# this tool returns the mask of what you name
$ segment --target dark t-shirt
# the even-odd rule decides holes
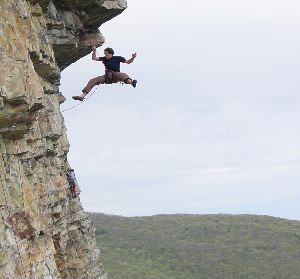
[[[102,61],[105,66],[106,70],[110,70],[116,72],[120,72],[120,63],[123,63],[127,60],[123,57],[119,56],[113,56],[109,59],[104,58],[106,57],[99,57],[99,61]]]

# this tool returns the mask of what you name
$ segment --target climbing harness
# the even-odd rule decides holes
[[[106,68],[105,72],[105,76],[104,78],[105,84],[112,84],[113,82],[113,76],[114,72],[110,70],[107,70]]]

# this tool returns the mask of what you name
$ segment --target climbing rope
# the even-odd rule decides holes
[[[62,114],[68,111],[70,111],[81,105],[89,99],[91,98],[93,94],[97,91],[98,87],[98,86],[91,92],[93,93],[89,94],[87,98],[86,98],[81,102],[75,105],[61,111],[57,112],[53,114],[51,114],[52,116],[55,115]],[[11,128],[16,128],[16,126],[18,123],[19,119],[23,116],[30,114],[30,112],[24,112],[15,116],[16,120],[15,123],[14,123],[7,127],[1,128],[0,129],[0,133],[3,132],[5,132],[11,130]]]
[[[90,98],[91,98],[92,95],[97,91],[98,87],[98,85],[94,90],[89,96],[79,103],[62,111],[61,112],[61,113],[65,113],[66,112],[74,109],[85,102]],[[58,114],[60,113],[55,113]]]
[[[55,113],[50,115],[57,115],[62,113],[62,114],[68,111],[70,111],[81,105],[89,99],[91,98],[94,93],[98,90],[98,86],[96,86],[96,87],[92,92],[92,93],[88,95],[88,97],[84,99],[84,100],[77,104],[61,111]],[[30,114],[30,112],[24,112],[15,116],[16,120],[16,122],[8,127],[0,128],[0,133],[3,132],[10,130],[12,128],[16,128],[16,126],[18,123],[18,118],[19,120],[22,116]]]

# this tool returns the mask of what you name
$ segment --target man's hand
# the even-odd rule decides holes
[[[92,60],[98,61],[98,59],[96,51],[96,47],[94,45],[93,47]]]
[[[137,55],[137,53],[132,54],[132,57],[128,60],[125,61],[125,63],[130,64],[133,62]]]

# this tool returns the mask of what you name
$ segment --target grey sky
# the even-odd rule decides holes
[[[129,58],[135,50],[139,55],[132,65],[121,65],[123,71],[138,79],[137,89],[119,85],[103,86],[85,103],[75,110],[64,114],[71,146],[69,159],[75,170],[82,189],[81,200],[87,210],[128,216],[164,213],[243,213],[264,214],[300,220],[300,170],[300,99],[299,94],[300,2],[290,0],[253,0],[249,1],[233,0],[223,1],[219,0],[183,1],[175,0],[153,1],[130,0],[126,11],[100,28],[106,39],[104,47],[112,46],[117,54]],[[70,97],[79,93],[89,79],[103,73],[102,63],[92,61],[90,54],[63,71],[61,91],[68,99],[62,108],[67,108],[74,104]],[[97,53],[102,54],[103,48],[99,48]]]

